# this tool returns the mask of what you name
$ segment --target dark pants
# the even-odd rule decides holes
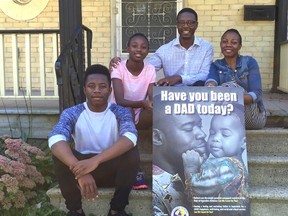
[[[132,186],[135,181],[137,173],[139,166],[139,154],[137,146],[136,146],[124,154],[114,159],[108,161],[101,164],[93,171],[91,173],[94,178],[96,182],[97,187],[115,187],[115,191],[112,199],[110,203],[111,209],[119,211],[124,209],[128,203],[128,199]],[[77,210],[82,208],[81,193],[78,187],[78,184],[73,174],[66,165],[59,160],[53,156],[55,173],[60,187],[61,192],[65,200],[65,203],[68,210]],[[74,150],[73,149],[73,154],[80,160],[86,159],[96,155],[94,154],[82,154]]]
[[[200,80],[198,81],[197,81],[193,84],[190,86],[204,86],[205,85],[205,81]]]

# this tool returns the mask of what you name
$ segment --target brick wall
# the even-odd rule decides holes
[[[59,17],[58,0],[49,0],[49,1],[45,9],[38,16],[33,19],[25,21],[21,21],[15,20],[9,17],[0,10],[0,14],[1,30],[31,30],[35,29],[39,30],[46,29],[59,29]],[[38,35],[32,35],[31,38],[31,59],[30,57],[31,65],[32,89],[39,89],[40,84],[39,63],[39,42]],[[45,56],[46,54],[45,63],[45,67],[47,83],[47,90],[53,90],[54,86],[55,76],[53,69],[54,67],[54,63],[56,59],[52,59],[52,37],[45,37]],[[4,38],[5,46],[4,44],[5,66],[5,80],[7,89],[12,89],[13,83],[12,69],[13,65],[12,60],[12,50],[11,35]],[[19,68],[18,72],[19,76],[19,87],[24,90],[26,85],[25,75],[26,77],[25,62],[25,35],[19,35],[17,43],[18,43],[18,54],[17,52]]]
[[[59,27],[59,17],[58,0],[49,0],[49,1],[46,7],[39,16],[35,17],[34,19],[25,21],[21,21],[15,20],[9,17],[0,10],[0,16],[1,28],[2,30],[21,29],[58,29]]]
[[[242,37],[242,47],[240,51],[241,55],[251,55],[256,59],[259,65],[261,73],[263,90],[268,90],[272,88],[273,70],[274,44],[274,31],[275,21],[244,21],[244,5],[275,5],[275,0],[198,0],[196,1],[185,1],[185,6],[190,7],[197,11],[198,15],[199,24],[196,35],[212,42],[215,54],[215,59],[221,58],[220,45],[219,47],[220,38],[224,31],[230,28],[237,28]]]
[[[82,15],[83,19],[82,20],[83,24],[92,30],[93,32],[92,50],[91,55],[92,56],[91,63],[99,63],[108,66],[111,58],[111,32],[115,30],[111,28],[111,8],[110,1],[104,0],[92,1],[86,0],[82,0]],[[114,0],[111,1],[114,2]]]
[[[246,55],[252,55],[258,61],[261,72],[263,89],[268,90],[272,87],[273,69],[274,37],[274,21],[244,21],[244,4],[270,5],[274,5],[276,0],[197,0],[193,1],[189,0],[183,0],[183,6],[187,7],[191,7],[197,11],[199,18],[199,26],[196,35],[209,41],[213,44],[215,52],[215,58],[221,58],[219,44],[220,38],[223,32],[229,28],[237,28],[240,32],[243,38],[243,45],[241,50],[241,54]],[[113,25],[113,19],[111,9],[115,2],[114,0],[99,0],[95,1],[87,0],[82,0],[82,10],[83,24],[93,31],[92,58],[92,63],[100,63],[108,66],[111,57],[114,41],[111,41],[111,36],[115,29]],[[16,21],[8,17],[0,10],[0,15],[1,29],[54,29],[59,29],[59,23],[58,0],[49,0],[48,5],[40,15],[34,19],[26,21]]]

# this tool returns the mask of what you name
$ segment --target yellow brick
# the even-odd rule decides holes
[[[199,0],[195,1],[185,1],[188,2],[186,6],[187,7],[191,7],[192,8],[196,6],[194,5],[201,5],[205,4],[206,0]]]
[[[212,21],[226,21],[224,22],[228,21],[229,17],[225,16],[214,16],[213,18],[212,16]]]
[[[243,10],[244,9],[244,5],[242,4],[230,4],[229,7],[231,10]]]
[[[244,3],[238,0],[222,0],[222,3],[221,4],[225,5],[229,5],[240,4],[244,5]],[[251,3],[253,0],[245,0],[247,3],[247,1]]]
[[[97,6],[103,6],[103,2],[99,1],[98,0],[96,4],[95,5],[95,1],[90,1],[92,0],[88,1],[82,1],[82,8],[91,8]]]
[[[196,6],[198,7],[196,8],[195,9],[198,15],[200,11],[212,10],[212,6],[210,5],[205,5],[207,4],[203,5]]]
[[[221,0],[206,0],[205,3],[206,4],[216,5],[217,4],[221,4]]]
[[[99,10],[93,7],[82,7],[82,12],[93,12]],[[100,9],[100,11],[101,11],[101,10]]]
[[[218,5],[213,5],[212,8],[214,10],[219,10],[223,11],[224,10],[228,10],[229,8],[229,6],[228,5],[220,4],[216,4]]]
[[[96,7],[100,7],[104,5],[104,2],[107,2],[104,0],[100,1],[91,1],[93,2],[93,6]]]
[[[82,20],[86,20],[88,16],[88,19],[90,17],[94,17],[94,19],[97,18],[93,15],[95,14],[91,11],[82,11]]]
[[[275,29],[274,22],[267,22],[267,24],[262,27],[262,30],[267,31],[273,32],[273,34]]]

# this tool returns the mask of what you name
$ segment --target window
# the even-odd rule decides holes
[[[130,36],[137,32],[140,32],[146,35],[149,41],[150,49],[150,53],[154,53],[161,45],[166,43],[177,37],[176,18],[179,6],[180,8],[182,1],[176,0],[122,0],[116,7],[122,11],[116,15],[116,22],[117,54],[118,56],[126,53],[127,43]]]

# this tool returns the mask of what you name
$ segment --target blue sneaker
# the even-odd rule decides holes
[[[136,182],[134,184],[132,188],[136,190],[143,189],[147,189],[148,187],[148,186],[145,179],[144,178],[144,173],[140,171],[138,171],[136,178]]]

